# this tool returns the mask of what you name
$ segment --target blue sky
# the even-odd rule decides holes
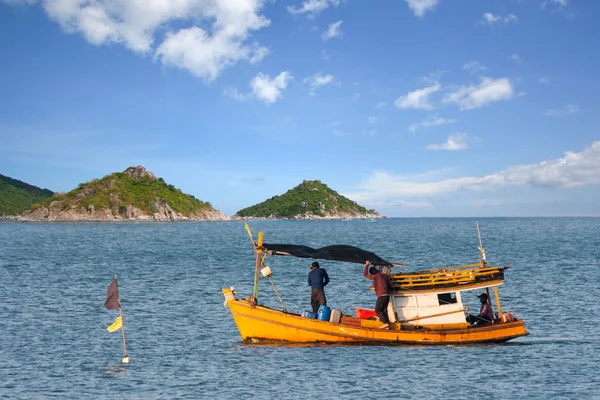
[[[82,182],[141,164],[170,183],[230,214],[294,187],[304,179],[318,179],[339,192],[388,216],[529,216],[600,215],[600,97],[600,28],[597,23],[600,2],[569,0],[382,0],[378,1],[338,0],[261,1],[257,0],[87,0],[0,0],[0,173],[55,191],[69,191]]]

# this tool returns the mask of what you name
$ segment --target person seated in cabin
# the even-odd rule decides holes
[[[466,321],[473,325],[483,326],[491,323],[493,319],[493,312],[491,306],[488,301],[488,297],[486,293],[483,293],[476,297],[480,298],[481,306],[479,315],[470,314],[466,317]]]
[[[365,267],[363,273],[364,277],[373,281],[373,286],[374,286],[377,298],[375,309],[377,315],[384,324],[380,328],[382,329],[389,328],[389,319],[387,314],[387,310],[390,298],[391,285],[387,275],[379,271],[373,266],[369,268],[371,261],[366,261]],[[368,273],[366,271],[369,267]]]
[[[329,282],[329,278],[327,273],[325,269],[320,267],[319,262],[313,262],[311,265],[311,270],[308,276],[308,284],[311,288],[311,304],[313,312],[316,313],[320,305],[326,306],[326,299],[325,295],[324,288]]]

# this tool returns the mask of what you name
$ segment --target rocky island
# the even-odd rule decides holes
[[[120,173],[115,173],[81,184],[75,189],[67,193],[54,195],[39,204],[34,204],[30,209],[14,219],[28,221],[113,221],[117,220],[138,221],[173,221],[196,220],[229,220],[228,216],[213,208],[211,204],[197,199],[193,196],[182,192],[147,170],[142,166],[133,166]]]
[[[234,217],[251,218],[280,219],[359,219],[382,218],[378,212],[372,209],[368,210],[355,202],[341,195],[318,180],[304,180],[301,184],[281,195],[275,196],[261,203],[238,211]]]

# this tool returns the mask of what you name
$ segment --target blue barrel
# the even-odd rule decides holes
[[[317,317],[317,313],[310,312],[308,311],[304,311],[301,316],[305,318],[316,319]]]
[[[320,306],[318,310],[318,319],[324,321],[329,321],[330,317],[331,311],[330,307],[326,306]]]

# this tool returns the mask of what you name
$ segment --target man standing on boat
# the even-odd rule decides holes
[[[379,271],[373,265],[369,270],[367,274],[367,270],[371,264],[371,261],[367,261],[363,273],[364,277],[373,281],[373,284],[377,297],[375,309],[377,315],[384,324],[379,328],[389,328],[389,319],[387,314],[387,310],[390,298],[390,293],[391,285],[387,275]]]
[[[325,269],[321,268],[318,262],[313,262],[311,265],[311,270],[308,276],[308,285],[312,288],[311,295],[311,304],[313,312],[316,313],[320,305],[326,306],[326,299],[325,295],[324,288],[329,282],[329,278],[327,273]]]

